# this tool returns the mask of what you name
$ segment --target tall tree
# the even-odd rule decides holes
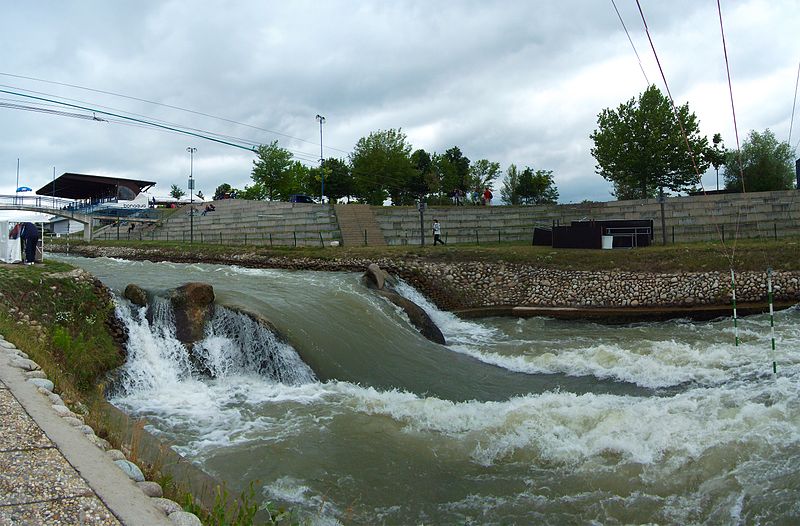
[[[742,184],[737,151],[729,150],[726,155],[724,176],[726,189],[737,191],[767,191],[792,189],[794,177],[794,153],[788,142],[779,142],[771,130],[767,129],[762,133],[751,130],[741,149],[742,172],[744,177],[744,188]]]
[[[175,184],[171,185],[170,195],[175,199],[179,199],[185,195],[186,195],[184,191],[179,187]]]
[[[381,205],[387,197],[392,197],[393,204],[399,204],[402,200],[402,190],[415,172],[410,159],[411,145],[407,142],[406,135],[399,129],[388,129],[390,130],[373,132],[367,137],[363,137],[358,141],[350,155],[350,163],[356,191],[358,197],[368,203],[374,205]]]
[[[494,182],[501,173],[500,164],[496,162],[491,162],[486,159],[480,159],[472,163],[469,168],[470,178],[467,186],[464,190],[473,190],[493,187]]]
[[[597,161],[596,170],[600,175],[614,184],[614,192],[618,199],[654,197],[664,190],[679,192],[699,182],[699,174],[704,172],[709,164],[703,154],[707,152],[708,140],[700,135],[698,121],[694,113],[689,112],[688,103],[677,108],[678,121],[673,113],[671,103],[656,86],[650,86],[636,99],[632,98],[615,109],[604,109],[598,116],[598,128],[589,136],[595,142],[591,152]],[[694,158],[688,150],[678,122],[682,123]]]
[[[344,160],[335,158],[327,158],[323,164],[325,193],[330,202],[334,203],[342,198],[355,195],[353,181],[349,165]],[[316,190],[319,191],[321,187],[321,180],[319,168],[314,168],[312,171],[312,176]],[[313,190],[311,195],[314,195]]]
[[[220,200],[231,196],[233,189],[229,183],[223,183],[216,188],[213,198],[215,200]]]
[[[261,199],[267,199],[272,200],[286,197],[291,193],[290,188],[293,183],[290,178],[289,170],[292,163],[292,154],[287,150],[278,146],[277,140],[268,145],[259,145],[256,149],[257,159],[253,161],[253,166],[251,177],[255,184],[254,187],[246,187],[245,193],[249,195],[257,195]],[[250,188],[260,187],[249,192]]]
[[[520,196],[518,192],[519,182],[519,173],[516,164],[511,164],[506,171],[506,175],[500,190],[501,199],[506,203],[510,205],[520,205]]]
[[[536,172],[527,166],[520,175],[519,182],[518,193],[522,201],[527,204],[553,204],[557,203],[559,193],[555,185],[553,177],[553,172],[549,170],[536,170]]]
[[[410,179],[407,186],[409,194],[417,199],[423,199],[427,194],[436,189],[434,185],[435,179],[433,171],[433,163],[430,154],[423,149],[418,149],[411,154],[411,163],[415,170],[414,174]]]
[[[441,158],[444,161],[441,163],[442,171],[442,181],[444,191],[449,192],[455,189],[465,190],[469,187],[470,165],[470,160],[462,154],[461,150],[456,145],[446,151]]]
[[[719,168],[725,164],[726,149],[723,144],[722,138],[720,133],[714,133],[712,140],[712,147],[708,148],[705,154],[706,160],[714,167],[716,174],[716,189],[719,190]]]

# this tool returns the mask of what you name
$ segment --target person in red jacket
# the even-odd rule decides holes
[[[483,193],[483,196],[485,205],[490,205],[493,195],[490,189],[486,188]]]

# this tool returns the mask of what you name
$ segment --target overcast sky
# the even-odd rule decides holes
[[[0,89],[46,98],[73,99],[71,103],[231,136],[234,143],[268,143],[274,140],[310,165],[319,157],[318,113],[326,117],[323,142],[325,156],[347,157],[357,140],[375,130],[402,128],[413,147],[440,153],[455,145],[470,159],[552,170],[562,201],[611,200],[610,184],[596,174],[589,136],[601,109],[618,105],[645,90],[647,82],[610,0],[493,1],[146,1],[104,1],[7,2],[0,20]],[[253,153],[193,137],[114,122],[102,122],[0,107],[0,195],[15,192],[17,158],[21,159],[19,184],[36,190],[64,171],[157,181],[155,192],[166,196],[172,183],[185,188],[189,170],[188,146],[197,147],[193,166],[198,189],[209,195],[223,181],[239,188],[250,182]],[[796,0],[721,1],[740,139],[750,130],[772,129],[780,140],[788,140],[800,51],[800,6]],[[642,7],[672,93],[679,105],[688,101],[707,137],[720,131],[728,147],[736,145],[715,0],[642,0]],[[650,81],[665,90],[634,0],[616,0]],[[36,100],[0,93],[0,103],[32,105]],[[157,102],[161,105],[55,84],[71,84]],[[792,146],[800,139],[800,117],[795,117]],[[717,186],[712,171],[703,178],[707,190]],[[185,108],[227,120],[190,113],[162,105]],[[83,115],[88,112],[61,107],[57,110]]]

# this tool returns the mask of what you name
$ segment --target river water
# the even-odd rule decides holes
[[[737,348],[730,318],[707,322],[674,321],[613,326],[539,318],[525,319],[499,318],[464,321],[433,307],[410,286],[400,285],[403,294],[422,305],[442,329],[449,346],[440,346],[423,339],[400,311],[362,286],[359,274],[247,269],[227,266],[137,262],[108,259],[62,258],[88,270],[118,292],[132,281],[157,294],[189,281],[206,281],[214,285],[218,302],[257,312],[271,321],[292,345],[275,341],[257,347],[250,330],[225,315],[200,346],[215,378],[196,373],[164,321],[148,324],[140,312],[121,301],[119,310],[132,334],[123,387],[111,401],[130,414],[147,418],[150,430],[171,443],[176,450],[236,491],[256,480],[262,499],[285,503],[315,524],[796,524],[800,519],[800,314],[797,308],[775,313],[777,376],[773,376],[768,316],[740,319]],[[240,356],[255,349],[278,359],[284,371],[263,372]]]

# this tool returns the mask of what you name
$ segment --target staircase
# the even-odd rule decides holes
[[[370,205],[360,204],[336,204],[334,207],[338,222],[343,244],[345,246],[362,246],[366,245],[377,246],[386,246],[385,240],[375,215]]]

